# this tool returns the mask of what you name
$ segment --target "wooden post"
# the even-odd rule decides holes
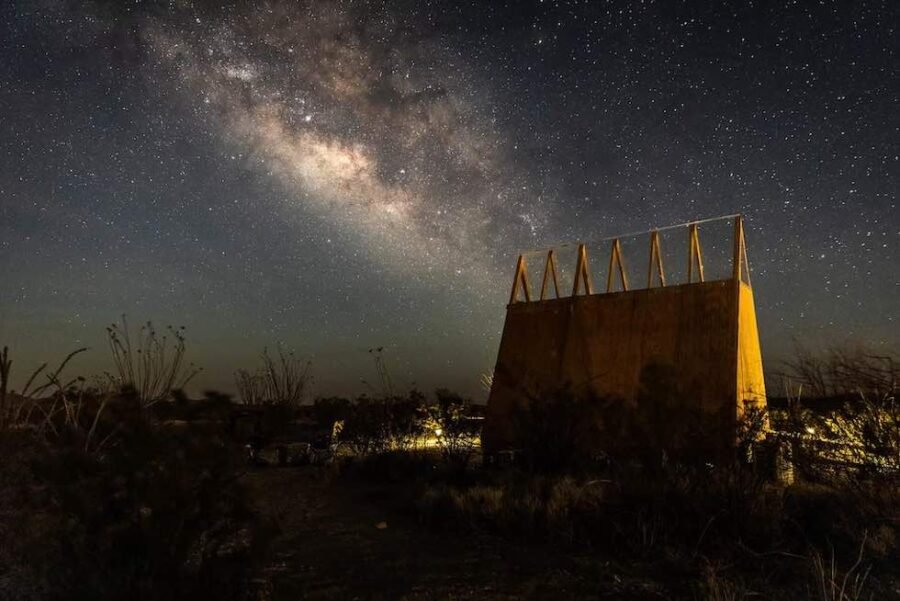
[[[526,265],[524,256],[520,255],[517,262],[515,275],[509,303],[510,304],[518,302],[518,295],[520,284],[524,288],[525,302],[530,302],[530,292],[527,277]]]
[[[747,254],[743,223],[743,217],[739,215],[735,219],[734,241],[733,264],[733,271],[732,278],[738,281],[743,281],[744,273],[746,273],[746,281],[749,286],[750,280],[749,264],[747,260]]]
[[[545,296],[548,283],[548,277],[551,273],[556,299],[560,298],[558,281],[556,267],[555,255],[553,250],[551,249],[548,253],[545,265],[541,289],[540,296],[540,300],[545,300]]]
[[[589,295],[592,294],[592,290],[586,248],[585,244],[580,244],[578,248],[578,254],[576,266],[575,277],[572,296],[577,296],[579,292],[582,282],[585,289],[585,293]]]
[[[665,276],[661,254],[659,238],[659,232],[655,230],[651,232],[650,245],[650,252],[648,270],[647,288],[651,288],[653,284],[653,271],[655,265],[660,283],[662,287],[666,286]]]
[[[615,239],[612,243],[607,279],[607,286],[606,293],[612,292],[613,271],[616,267],[618,270],[623,291],[627,291],[628,287],[627,276],[624,267],[622,258],[621,247],[619,239]]]
[[[693,269],[696,262],[699,278],[699,282],[705,282],[702,258],[702,254],[699,239],[698,227],[696,223],[692,223],[689,227],[689,254],[688,277],[688,283],[693,283]]]

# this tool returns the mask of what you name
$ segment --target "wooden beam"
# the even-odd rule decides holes
[[[513,285],[510,297],[509,305],[518,302],[518,296],[520,285],[524,290],[525,302],[530,302],[530,292],[528,283],[526,265],[524,256],[520,255],[517,262]]]
[[[548,278],[552,273],[552,280],[555,294],[555,298],[559,299],[560,297],[554,250],[549,250],[545,264],[540,296],[540,300],[545,300],[545,296],[548,283]]]
[[[653,272],[655,267],[661,287],[665,287],[666,285],[664,269],[661,254],[659,238],[659,232],[655,230],[651,232],[650,245],[650,252],[648,270],[647,288],[653,287]]]
[[[607,286],[606,293],[612,292],[613,273],[615,267],[618,270],[623,291],[628,291],[627,275],[624,268],[620,243],[619,239],[614,239],[612,244],[607,279]]]
[[[583,243],[578,246],[578,254],[576,266],[575,277],[572,296],[578,296],[581,285],[583,284],[585,290],[585,294],[589,295],[593,293],[591,284],[586,247]]]
[[[744,268],[746,275],[746,283],[752,287],[751,282],[750,266],[747,254],[747,248],[744,233],[743,223],[743,219],[741,217],[741,237],[742,255]]]
[[[692,223],[689,227],[689,254],[688,277],[688,283],[693,283],[693,270],[696,263],[699,278],[699,282],[705,282],[701,248],[699,238],[698,227],[696,223]]]
[[[749,286],[750,282],[750,274],[749,263],[747,259],[747,252],[742,215],[735,218],[734,240],[733,269],[732,278],[738,281],[745,281]],[[743,279],[746,273],[746,280]]]
[[[733,261],[732,280],[741,281],[743,276],[743,253],[742,249],[743,245],[743,237],[742,216],[735,217],[734,228],[733,251]]]

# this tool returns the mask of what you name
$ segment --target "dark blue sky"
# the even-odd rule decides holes
[[[269,3],[252,8],[202,3],[4,2],[0,19],[0,344],[10,344],[20,371],[88,344],[75,369],[87,375],[109,369],[103,327],[124,312],[133,320],[186,326],[190,357],[206,369],[194,388],[230,389],[233,369],[249,366],[263,347],[281,342],[313,360],[317,394],[361,391],[375,376],[368,348],[382,346],[397,385],[446,386],[478,396],[480,374],[493,368],[515,258],[519,251],[737,212],[744,212],[765,359],[774,363],[797,339],[813,346],[850,341],[893,350],[900,344],[898,158],[897,3],[726,3],[713,9],[672,2],[507,3]],[[717,233],[708,231],[703,242],[715,246]]]

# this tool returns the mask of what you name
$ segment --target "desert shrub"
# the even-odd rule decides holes
[[[854,601],[874,597],[866,591],[870,568],[863,567],[863,547],[861,547],[860,552],[853,564],[843,570],[837,565],[833,551],[829,559],[824,558],[818,551],[814,551],[812,557],[812,573],[816,598],[826,601]]]
[[[435,395],[436,401],[427,405],[428,428],[434,432],[444,460],[452,466],[464,468],[468,465],[476,449],[476,440],[480,433],[480,422],[471,419],[470,402],[456,394],[444,389],[438,389]]]
[[[852,402],[847,402],[839,411],[823,414],[806,413],[805,430],[815,433],[820,445],[816,455],[854,467],[843,473],[844,477],[860,480],[899,481],[900,477],[900,405],[893,396],[878,398],[862,395]],[[831,451],[822,447],[831,447]]]
[[[895,566],[900,559],[900,522],[896,509],[900,503],[900,491],[895,487],[870,485],[865,487],[801,482],[786,490],[784,497],[784,513],[783,518],[792,539],[802,541],[821,553],[828,552],[844,563],[850,562],[862,551],[867,561]]]
[[[774,375],[784,382],[789,394],[816,399],[824,399],[863,396],[876,398],[893,397],[900,382],[900,362],[894,355],[881,353],[859,346],[846,344],[832,346],[822,351],[815,352],[801,345],[796,347],[792,358],[781,363],[780,368]]]
[[[414,446],[425,431],[425,421],[424,417],[425,397],[420,392],[413,390],[405,396],[395,396],[386,400],[388,425],[387,424],[388,435],[390,439],[390,447],[394,449],[407,450]]]
[[[380,398],[361,396],[351,403],[332,399],[327,400],[316,412],[320,419],[340,418],[340,441],[351,449],[354,455],[362,457],[397,450],[408,450],[416,444],[426,430],[425,396],[414,390],[404,396],[400,395]]]
[[[341,434],[341,439],[352,451],[355,455],[364,457],[370,454],[383,452],[388,450],[390,437],[388,405],[383,399],[375,399],[364,396],[356,399],[349,414],[345,420]]]
[[[303,402],[308,386],[312,380],[311,369],[311,362],[302,360],[295,356],[294,352],[287,350],[279,344],[274,355],[270,353],[268,349],[264,349],[260,357],[261,366],[253,370],[238,369],[235,373],[235,383],[240,397],[243,403],[251,406],[280,404],[295,408]]]
[[[834,554],[839,562],[852,562],[856,553],[862,552],[868,561],[891,563],[900,560],[900,519],[896,509],[900,504],[900,407],[894,395],[897,362],[893,358],[860,353],[831,350],[823,358],[806,353],[792,363],[792,376],[814,393],[838,395],[833,399],[813,398],[801,403],[799,388],[791,400],[783,427],[789,432],[793,464],[799,481],[786,494],[788,518],[798,529],[796,536],[806,537],[815,548]]]
[[[522,473],[503,474],[494,481],[477,481],[461,486],[453,486],[445,482],[437,481],[424,488],[418,500],[417,507],[420,518],[426,524],[468,530],[485,530],[500,533],[515,539],[538,540],[555,540],[569,542],[586,542],[584,526],[588,522],[586,518],[600,508],[605,492],[599,483],[588,483],[568,477],[535,476]]]
[[[29,429],[10,430],[0,437],[4,459],[0,467],[0,598],[93,599],[236,598],[262,549],[263,533],[238,480],[237,458],[223,438],[190,428],[174,430],[161,427],[142,406],[141,398],[125,396],[108,400],[95,428],[112,436],[103,448],[84,445],[83,430],[68,425],[61,413],[53,417],[56,435],[51,438]],[[82,410],[87,422],[94,422],[97,404],[86,403]]]
[[[429,482],[434,479],[440,479],[439,472],[440,466],[436,464],[433,457],[419,453],[412,453],[407,450],[388,450],[380,453],[375,453],[341,462],[339,467],[341,475],[347,480],[353,480],[360,479],[379,484],[399,484],[406,494],[410,495],[410,499],[413,503],[416,493],[415,488],[417,484]]]
[[[571,475],[526,471],[483,473],[482,478],[455,484],[448,480],[435,480],[423,491],[420,507],[424,520],[500,531],[512,536],[554,540],[589,546],[616,546],[642,557],[659,553],[668,547],[681,548],[692,553],[703,551],[715,553],[739,540],[751,548],[771,549],[779,545],[781,537],[781,496],[751,469],[737,465],[717,468],[670,464],[660,471],[651,473],[639,465],[623,466],[603,479],[590,471]]]
[[[694,554],[705,553],[713,556],[733,550],[736,543],[755,549],[771,550],[780,546],[782,529],[781,510],[782,498],[778,490],[768,490],[766,481],[753,471],[736,465],[710,467],[670,465],[648,477],[644,471],[634,471],[621,475],[617,482],[616,499],[624,513],[621,523],[625,525],[623,541],[640,540],[634,534],[644,535],[648,525],[654,529],[653,545],[633,546],[632,550],[641,554],[654,553],[666,548],[680,549]],[[626,535],[629,527],[633,530],[632,536]]]
[[[133,336],[124,314],[120,324],[114,323],[107,327],[107,339],[115,370],[107,375],[111,384],[120,391],[132,391],[145,407],[169,398],[173,389],[182,389],[200,372],[199,368],[185,362],[186,346],[183,326],[178,327],[168,326],[161,336],[150,321],[143,324]]]

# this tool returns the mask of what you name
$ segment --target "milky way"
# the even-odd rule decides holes
[[[422,387],[447,386],[478,396],[480,375],[492,368],[517,253],[566,241],[589,240],[722,214],[744,213],[765,359],[773,363],[799,340],[814,346],[849,341],[888,350],[900,344],[898,321],[898,113],[896,3],[863,1],[762,7],[736,1],[711,7],[663,2],[299,2],[231,3],[179,1],[155,4],[45,1],[0,7],[0,344],[10,344],[22,370],[80,345],[94,347],[75,368],[92,374],[108,367],[102,336],[104,325],[120,315],[186,325],[190,352],[206,369],[196,386],[230,390],[232,370],[247,366],[263,347],[281,341],[313,359],[317,394],[365,391],[374,373],[368,348],[383,346],[396,383]],[[711,258],[723,241],[708,227],[703,234]],[[625,258],[638,269],[640,261],[627,245]]]
[[[278,5],[217,18],[196,18],[193,23],[156,21],[146,24],[146,38],[163,68],[172,69],[185,101],[198,104],[198,118],[209,112],[223,136],[256,157],[261,167],[293,190],[289,204],[301,204],[300,210],[320,210],[348,232],[352,244],[369,249],[379,262],[406,275],[445,277],[448,271],[465,275],[479,292],[491,280],[496,237],[535,231],[545,218],[538,206],[513,187],[521,176],[505,154],[502,141],[491,124],[472,78],[454,78],[454,69],[467,70],[464,60],[442,51],[438,42],[405,30],[387,14],[368,15],[349,7],[324,2],[304,6]]]

